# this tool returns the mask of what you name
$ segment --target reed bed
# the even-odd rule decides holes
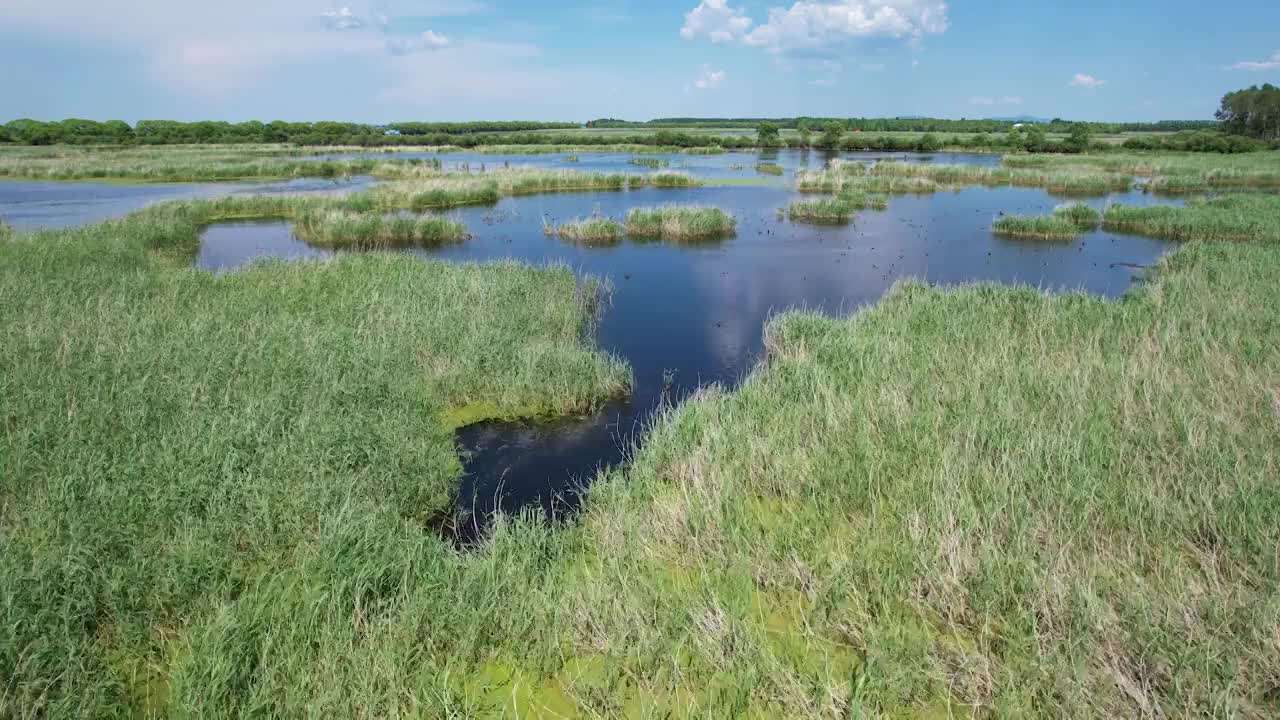
[[[882,210],[887,208],[888,200],[884,195],[871,195],[855,192],[846,192],[836,196],[814,200],[796,201],[779,210],[779,214],[794,222],[805,222],[823,224],[844,224],[850,222],[855,214],[861,210],[870,209]]]
[[[322,247],[365,250],[412,246],[431,247],[464,240],[468,237],[466,228],[461,222],[439,215],[405,216],[389,216],[373,213],[359,213],[337,209],[307,211],[297,217],[293,223],[294,234],[310,244]]]
[[[733,216],[718,208],[705,206],[682,206],[670,205],[650,208],[633,208],[626,214],[625,229],[628,235],[639,238],[648,238],[678,241],[691,241],[727,237],[734,234],[737,222]]]
[[[784,174],[784,169],[779,165],[772,163],[759,163],[754,167],[757,173],[769,175],[780,176]]]
[[[662,158],[640,157],[633,157],[628,160],[629,164],[655,169],[669,167],[670,161]]]
[[[587,218],[578,219],[563,224],[555,225],[548,222],[544,222],[544,233],[553,236],[579,244],[593,246],[614,245],[624,236],[625,228],[623,224],[611,218],[594,216]]]

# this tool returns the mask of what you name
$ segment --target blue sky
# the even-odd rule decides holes
[[[6,67],[0,121],[16,118],[342,120],[363,121],[501,119],[583,120],[600,117],[833,115],[971,117],[1027,115],[1095,120],[1209,119],[1224,91],[1262,82],[1280,83],[1280,1],[1259,0],[1219,3],[1138,0],[1057,2],[996,0],[600,0],[592,2],[473,0],[247,0],[189,3],[172,0],[0,0],[0,67]]]

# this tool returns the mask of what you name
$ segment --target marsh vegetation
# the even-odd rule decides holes
[[[265,262],[219,276],[189,268],[202,227],[224,219],[283,218],[310,240],[360,248],[457,241],[467,223],[435,214],[400,218],[393,213],[483,204],[530,193],[690,186],[693,176],[501,170],[478,176],[391,163],[393,182],[346,197],[241,197],[168,203],[80,230],[15,234],[0,223],[0,548],[0,716],[455,715],[704,717],[729,711],[779,717],[960,714],[1053,717],[1270,715],[1280,666],[1274,631],[1280,624],[1280,496],[1274,486],[1280,418],[1280,197],[1264,193],[1276,172],[1261,154],[1213,163],[1189,156],[1010,157],[996,170],[839,165],[797,177],[797,189],[832,194],[782,206],[791,219],[839,223],[896,195],[975,185],[1110,191],[1141,177],[1233,192],[1172,205],[1064,206],[1026,227],[1101,228],[1185,242],[1122,300],[983,284],[951,289],[901,281],[879,303],[848,314],[784,311],[763,330],[767,359],[733,390],[715,385],[657,416],[643,448],[596,479],[577,516],[555,525],[528,514],[496,517],[478,546],[462,550],[434,530],[462,472],[453,429],[483,420],[590,414],[635,385],[630,366],[590,342],[609,285],[560,265],[450,263],[391,253],[345,253],[312,263]],[[657,205],[545,227],[570,242],[607,243],[624,234],[675,241],[650,253],[738,231],[734,215],[715,206]],[[1015,250],[1078,252],[1049,242]]]

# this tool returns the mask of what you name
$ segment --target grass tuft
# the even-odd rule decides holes
[[[624,225],[613,218],[594,216],[589,218],[576,220],[560,225],[554,225],[548,222],[544,222],[544,230],[545,234],[558,237],[565,240],[585,245],[609,245],[616,244],[621,238],[624,232]]]
[[[293,229],[296,235],[310,244],[331,248],[372,249],[412,246],[431,247],[467,239],[467,229],[462,223],[440,215],[428,215],[409,217],[354,212],[336,209],[306,211],[294,221]]]
[[[755,170],[759,173],[769,175],[780,176],[784,174],[784,169],[779,165],[772,163],[760,163],[755,166]]]
[[[847,192],[837,196],[815,200],[793,202],[784,209],[779,210],[779,214],[794,222],[805,222],[825,224],[847,224],[858,211],[866,209],[882,210],[887,208],[887,198],[881,195],[871,195]]]
[[[648,208],[633,208],[626,215],[625,227],[628,235],[643,238],[652,238],[677,241],[688,241],[727,237],[735,234],[736,220],[726,212],[718,208],[702,206],[671,206]]]

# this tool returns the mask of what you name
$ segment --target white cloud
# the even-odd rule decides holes
[[[1012,96],[995,97],[979,96],[968,99],[970,104],[982,106],[995,106],[999,105],[1012,106],[1022,105],[1023,101],[1022,97]]]
[[[876,72],[883,71],[886,66],[884,63],[865,63],[860,66],[865,71],[872,72]]]
[[[1082,73],[1076,73],[1068,85],[1075,87],[1080,87],[1088,89],[1095,89],[1105,84],[1106,81],[1102,80],[1090,75]]]
[[[705,35],[714,43],[721,43],[741,39],[752,25],[752,20],[745,16],[741,10],[730,8],[727,0],[701,0],[699,5],[686,14],[684,24],[679,32],[684,39],[693,39]]]
[[[357,29],[363,26],[363,21],[354,14],[349,7],[344,6],[335,10],[322,13],[322,17],[328,18],[329,27],[339,30]]]
[[[921,61],[917,60],[912,60],[911,65],[914,68],[919,66]]]
[[[939,34],[948,29],[947,4],[941,0],[797,0],[789,8],[777,7],[769,8],[766,22],[752,27],[754,23],[741,9],[730,6],[727,0],[703,0],[687,16],[680,35],[688,40],[706,35],[714,42],[740,41],[749,46],[762,48],[773,53],[822,51],[853,39],[873,37],[907,38],[917,45],[925,34]]]
[[[835,86],[837,80],[833,77],[823,77],[810,80],[808,84],[816,86],[825,87]]]
[[[699,74],[691,84],[685,87],[687,91],[696,90],[707,90],[717,88],[724,80],[726,76],[725,70],[715,69],[708,65],[703,65]]]
[[[451,40],[445,36],[428,30],[420,34],[409,36],[397,36],[391,35],[386,38],[385,45],[388,51],[398,55],[402,55],[416,52],[442,50],[452,45]]]
[[[1275,70],[1280,68],[1280,51],[1277,51],[1268,59],[1260,61],[1242,61],[1234,64],[1229,68],[1234,70],[1257,71]]]

